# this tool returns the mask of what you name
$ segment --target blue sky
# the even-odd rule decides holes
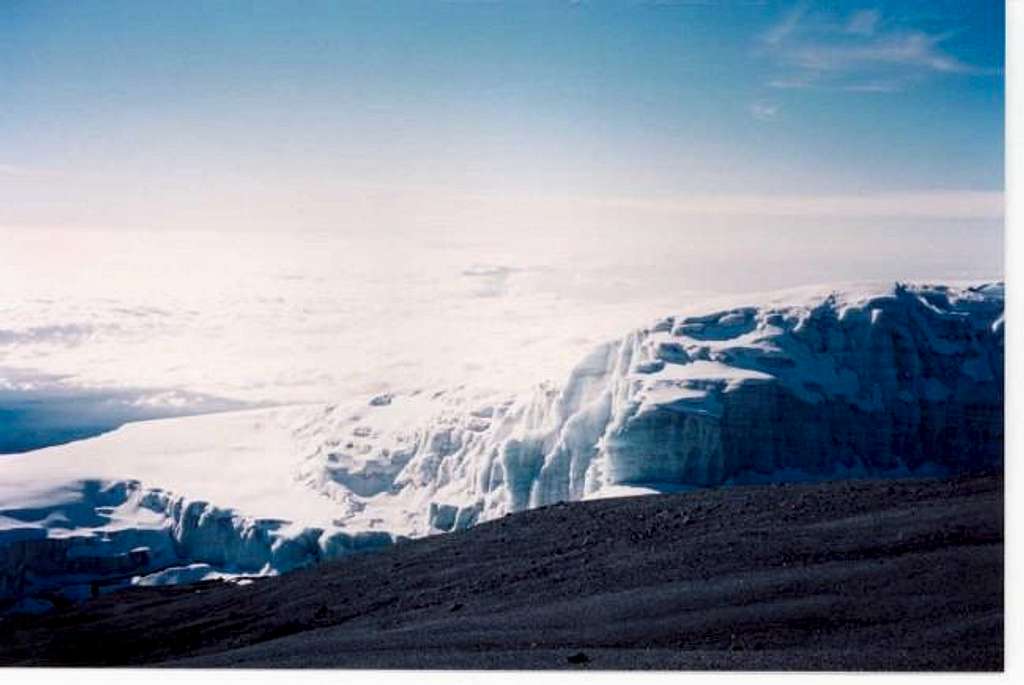
[[[8,0],[0,4],[0,225],[115,225],[222,226],[285,221],[316,226],[401,221],[412,213],[471,221],[500,197],[517,218],[540,222],[581,203],[591,208],[587,216],[684,212],[693,201],[707,214],[739,207],[785,215],[802,198],[831,215],[879,214],[940,219],[948,209],[961,218],[991,221],[999,216],[1003,176],[1003,2],[857,2],[634,1],[616,2],[57,2]],[[865,210],[856,198],[887,194]]]

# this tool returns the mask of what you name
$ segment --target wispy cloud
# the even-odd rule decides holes
[[[898,92],[903,89],[902,83],[891,81],[871,81],[869,82],[853,83],[842,86],[840,89],[847,92],[878,93],[889,93]]]
[[[778,45],[782,43],[792,34],[796,31],[807,10],[805,3],[800,3],[791,9],[781,20],[766,31],[762,37],[762,40],[769,45]]]
[[[877,28],[880,18],[879,12],[875,10],[863,10],[854,13],[848,20],[845,27],[845,31],[850,34],[865,36],[873,36]]]
[[[878,65],[891,65],[920,68],[946,73],[981,73],[979,69],[941,52],[936,47],[946,36],[930,36],[920,32],[887,37],[864,44],[845,45],[809,44],[795,47],[783,56],[783,61],[797,67],[813,71],[847,72],[851,73]]]
[[[954,35],[950,33],[931,33],[903,26],[889,20],[876,10],[860,10],[844,16],[809,11],[806,4],[798,4],[759,36],[758,50],[776,66],[776,72],[764,84],[776,89],[823,88],[855,92],[894,92],[906,89],[912,83],[930,75],[953,74],[980,75],[997,71],[965,62],[946,50],[942,45]]]
[[[777,118],[781,110],[781,106],[777,103],[762,100],[752,103],[749,108],[750,114],[756,119],[760,121],[772,121]]]
[[[766,85],[772,88],[779,89],[803,89],[813,87],[816,80],[813,74],[801,74],[803,75],[781,78],[774,78],[768,81]]]

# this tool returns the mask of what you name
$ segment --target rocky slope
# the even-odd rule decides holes
[[[1003,657],[1003,558],[1002,479],[985,475],[971,478],[839,482],[726,488],[687,493],[562,504],[512,515],[449,535],[428,537],[246,585],[212,581],[197,585],[131,589],[45,616],[0,618],[0,665],[120,665],[411,668],[624,668],[888,670],[1000,670]]]

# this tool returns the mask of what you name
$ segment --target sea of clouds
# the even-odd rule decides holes
[[[981,246],[965,265],[949,261],[941,233],[908,260],[883,233],[828,235],[807,226],[771,233],[736,230],[627,227],[615,230],[494,230],[234,231],[101,230],[29,227],[0,229],[0,418],[8,432],[6,451],[70,439],[134,419],[214,411],[245,406],[333,401],[392,390],[461,385],[517,390],[544,380],[559,380],[587,350],[693,300],[727,291],[761,290],[822,281],[917,277],[988,278],[1001,276],[989,263],[1002,245]],[[850,247],[874,242],[882,252]],[[948,261],[929,261],[929,249]]]

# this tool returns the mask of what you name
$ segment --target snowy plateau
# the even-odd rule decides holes
[[[381,393],[335,405],[307,404],[135,422],[101,436],[0,458],[0,606],[29,612],[130,584],[156,584],[273,574],[411,538],[457,530],[515,512],[565,501],[747,483],[942,474],[1001,467],[1003,458],[1003,288],[1000,283],[949,286],[889,284],[788,291],[702,302],[592,349],[560,384],[544,383],[528,391],[493,392],[457,385]]]

